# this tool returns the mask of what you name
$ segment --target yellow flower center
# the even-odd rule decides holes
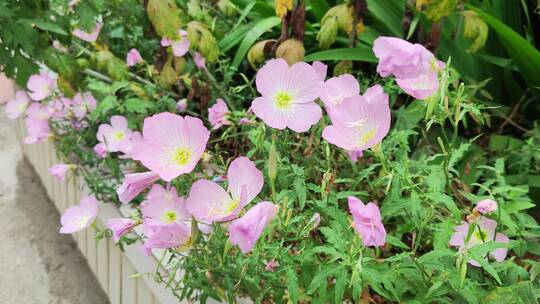
[[[176,220],[177,216],[175,212],[170,210],[168,212],[167,210],[163,216],[163,222],[167,223],[165,224],[170,224],[174,222]]]
[[[120,141],[124,139],[125,137],[125,135],[123,131],[118,131],[116,132],[115,132],[113,136],[115,140]]]
[[[484,242],[488,240],[488,235],[486,231],[477,228],[473,233],[473,237],[479,242]]]
[[[362,147],[366,145],[369,141],[375,137],[376,133],[376,129],[372,129],[365,133],[360,137],[359,144]]]
[[[225,211],[227,215],[228,214],[232,213],[235,209],[236,210],[240,203],[240,201],[236,199],[233,199],[227,207]]]
[[[173,163],[174,163],[180,166],[186,165],[190,160],[191,158],[191,154],[189,150],[185,148],[179,148],[174,151],[172,158]]]
[[[293,99],[291,95],[289,93],[285,92],[281,92],[277,93],[275,98],[277,107],[281,109],[285,109],[289,107],[292,103]]]

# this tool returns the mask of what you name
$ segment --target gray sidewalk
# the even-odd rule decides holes
[[[30,165],[22,156],[22,152],[16,139],[12,122],[6,118],[4,107],[0,105],[0,275],[0,304],[47,304],[52,303],[65,304],[99,304],[108,303],[107,298],[83,257],[79,252],[70,236],[59,234],[59,215],[53,204],[49,201],[41,184]]]

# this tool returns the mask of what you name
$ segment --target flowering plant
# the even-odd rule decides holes
[[[28,134],[25,144],[54,140],[63,161],[48,170],[60,181],[80,173],[93,194],[62,214],[60,233],[72,233],[92,226],[100,237],[110,237],[122,247],[141,240],[147,255],[155,254],[168,272],[150,274],[180,298],[204,302],[210,298],[231,302],[242,296],[264,303],[389,302],[480,302],[484,299],[505,300],[505,294],[519,291],[520,302],[538,297],[540,234],[534,200],[538,198],[528,180],[539,176],[540,128],[532,124],[516,145],[502,139],[489,124],[498,119],[492,112],[488,90],[481,84],[469,82],[450,56],[433,53],[433,39],[423,44],[416,36],[415,43],[380,32],[366,42],[370,29],[363,26],[380,6],[376,1],[353,1],[334,6],[326,12],[314,4],[308,9],[303,1],[274,1],[276,15],[257,21],[251,37],[249,24],[241,24],[246,16],[266,13],[269,3],[248,5],[220,0],[216,9],[206,1],[149,0],[143,3],[131,1],[72,1],[68,6],[49,1],[56,23],[35,23],[50,36],[50,47],[33,59],[43,61],[42,71],[20,76],[25,86],[6,107],[9,118],[24,118]],[[130,217],[110,219],[102,232],[92,224],[98,212],[98,201],[131,207]],[[327,48],[339,42],[338,32],[349,34],[345,40],[356,54],[348,58],[325,57],[325,52],[308,48]],[[416,1],[415,11],[420,20],[440,26],[439,19],[451,14],[432,9],[433,2]],[[269,32],[268,39],[255,43],[254,39],[281,23],[281,37]],[[321,21],[316,35],[306,25],[310,12]],[[239,43],[234,57],[228,52]]]

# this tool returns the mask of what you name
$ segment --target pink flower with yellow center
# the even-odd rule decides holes
[[[182,174],[188,173],[192,171],[200,159],[204,151],[209,138],[210,132],[204,126],[200,119],[189,116],[184,117],[171,113],[165,112],[145,118],[143,128],[142,139],[138,141],[131,154],[132,158],[139,161],[150,170],[157,174],[165,181],[170,181]]]
[[[457,247],[461,250],[464,250],[489,241],[494,241],[500,243],[509,243],[509,238],[505,235],[501,233],[496,233],[497,222],[491,219],[481,216],[475,221],[473,230],[469,240],[467,242],[467,237],[470,225],[468,222],[462,222],[462,224],[454,228],[454,233],[449,241],[449,245]],[[507,254],[507,248],[497,248],[488,254],[498,262],[502,262],[505,258]],[[480,264],[476,261],[472,259],[467,262],[474,266],[480,267]]]
[[[6,106],[5,111],[6,112],[9,119],[16,119],[23,114],[26,110],[30,102],[30,100],[26,92],[22,91],[17,91],[15,95],[15,98],[9,101]]]
[[[255,163],[251,161],[246,157],[238,157],[230,165],[227,172],[228,180],[228,192],[217,184],[208,180],[198,180],[192,186],[188,197],[186,201],[186,206],[189,212],[198,220],[211,222],[228,220],[234,218],[244,206],[254,199],[260,192],[264,183],[263,175],[261,171],[256,168]]]
[[[131,140],[132,131],[133,130],[129,129],[127,119],[123,116],[116,115],[111,117],[111,124],[101,124],[98,129],[97,135],[96,136],[99,141],[105,144],[109,152],[124,152],[124,150],[129,149]]]
[[[52,95],[53,91],[57,88],[57,83],[56,79],[52,77],[52,75],[46,72],[41,72],[39,75],[37,74],[30,76],[27,83],[27,88],[29,92],[29,96],[36,101],[40,101]]]
[[[289,67],[288,63],[283,58],[269,60],[258,72],[256,78],[256,83],[257,89],[262,96],[253,100],[251,107],[255,115],[261,119],[269,126],[281,130],[288,128],[299,133],[308,131],[310,127],[318,122],[322,115],[322,111],[319,105],[313,101],[319,96],[320,88],[322,84],[321,75],[310,65],[304,62],[299,62]]]
[[[167,189],[158,184],[154,184],[151,189],[142,205],[141,210],[144,218],[147,219],[153,220],[155,224],[168,225],[176,222],[181,223],[190,218],[185,206],[185,202],[184,199],[179,197],[175,188],[171,187]]]
[[[381,87],[377,85],[367,90],[363,96],[355,96],[347,98],[340,104],[333,107],[330,116],[333,125],[328,126],[323,130],[322,137],[329,142],[337,146],[355,154],[351,157],[357,157],[360,152],[370,148],[380,142],[385,137],[389,130],[391,118],[390,113],[390,108],[388,102],[388,95],[384,94]]]

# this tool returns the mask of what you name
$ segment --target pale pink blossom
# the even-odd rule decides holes
[[[388,100],[388,95],[382,93],[382,88],[377,85],[369,89],[364,96],[355,96],[347,98],[339,105],[333,107],[330,117],[333,124],[324,128],[322,135],[324,139],[333,144],[348,151],[352,151],[357,155],[352,155],[355,157],[362,151],[368,149],[382,141],[390,129],[391,115]],[[375,93],[381,92],[379,95]]]
[[[162,46],[165,47],[171,46],[173,51],[173,55],[177,57],[181,57],[185,55],[189,50],[190,43],[187,37],[187,32],[183,30],[179,30],[178,34],[180,39],[176,40],[172,40],[167,38],[162,38],[161,43]]]
[[[397,83],[406,93],[418,99],[424,99],[433,95],[437,90],[439,86],[438,74],[440,69],[444,68],[444,63],[438,61],[432,53],[423,46],[419,44],[413,44],[403,39],[392,37],[379,37],[374,42],[373,50],[375,54],[379,59],[379,63],[377,67],[377,71],[381,76],[386,77],[394,74]]]
[[[127,119],[123,116],[116,115],[111,117],[110,124],[101,124],[98,129],[96,137],[100,142],[105,144],[108,152],[123,152],[129,149],[132,134],[132,130],[129,129]]]
[[[54,165],[48,169],[48,172],[58,180],[63,182],[66,178],[66,174],[67,175],[69,171],[74,170],[76,166],[74,165],[67,164],[63,163],[59,163]]]
[[[486,199],[479,201],[474,209],[476,211],[482,214],[486,214],[491,213],[497,211],[498,206],[496,201],[495,201],[491,199]]]
[[[96,100],[90,92],[86,92],[84,93],[77,93],[71,101],[71,109],[74,116],[78,119],[83,119],[87,114],[91,112],[96,108],[97,104]]]
[[[78,28],[74,30],[73,30],[72,34],[80,39],[85,41],[88,42],[92,42],[96,41],[100,33],[101,27],[102,29],[103,24],[98,22],[96,24],[91,32],[86,32]]]
[[[176,108],[179,113],[182,113],[186,111],[188,106],[188,104],[187,99],[182,99],[178,101],[176,105]]]
[[[200,119],[189,116],[184,117],[171,113],[165,112],[145,118],[143,128],[143,138],[137,144],[132,153],[132,158],[141,161],[142,164],[157,174],[164,180],[168,182],[182,174],[191,172],[197,164],[201,157],[205,149],[210,133],[204,126]]]
[[[232,244],[238,245],[240,249],[244,254],[250,252],[264,231],[264,230],[277,214],[278,208],[277,206],[267,201],[264,201],[259,203],[247,211],[242,217],[231,222],[229,226],[229,239]]]
[[[327,65],[326,65],[320,61],[315,61],[311,64],[314,69],[320,81],[324,81],[326,77],[327,73],[327,69],[328,69]]]
[[[274,259],[271,260],[266,262],[265,265],[265,270],[271,272],[275,272],[280,265],[279,262]]]
[[[386,239],[386,231],[382,221],[380,211],[378,206],[371,202],[366,205],[359,199],[353,196],[349,196],[348,199],[349,210],[353,217],[354,221],[354,227],[357,232],[362,238],[363,246],[370,246],[379,247],[384,246]]]
[[[51,101],[46,105],[46,109],[50,117],[59,119],[63,119],[67,120],[71,118],[70,114],[68,110],[70,109],[72,100],[66,97],[59,97],[58,99]]]
[[[138,50],[134,48],[133,48],[131,49],[130,49],[126,56],[126,63],[129,67],[134,66],[139,63],[143,61],[143,59]]]
[[[208,109],[208,118],[214,130],[219,128],[222,126],[231,124],[232,123],[228,120],[229,110],[226,103],[220,98],[218,98],[216,102],[213,106]]]
[[[481,216],[473,223],[475,226],[468,242],[466,242],[470,224],[466,222],[462,222],[462,224],[454,228],[455,231],[450,240],[449,245],[457,247],[461,250],[465,250],[477,245],[490,241],[508,244],[510,239],[505,235],[501,233],[496,233],[497,222],[491,219]],[[497,248],[488,254],[498,262],[502,262],[505,258],[507,254],[507,248]],[[476,261],[472,259],[468,261],[471,265],[479,267],[481,265]]]
[[[190,216],[186,209],[184,198],[179,197],[175,188],[169,186],[169,190],[158,184],[154,184],[147,195],[145,200],[142,204],[141,210],[144,218],[153,220],[153,221],[163,225],[168,225],[176,222],[181,223],[190,218]]]
[[[94,153],[99,157],[102,158],[106,157],[107,153],[107,148],[105,144],[103,143],[97,143],[93,148]]]
[[[360,86],[358,82],[355,77],[349,74],[346,74],[330,78],[321,86],[320,95],[321,100],[324,102],[327,112],[331,113],[332,108],[341,104],[344,99],[351,97],[356,96],[360,94]]]
[[[228,181],[228,191],[212,181],[202,179],[195,182],[192,186],[188,197],[186,201],[186,206],[189,212],[198,220],[210,222],[228,220],[236,217],[242,208],[256,197],[260,192],[264,184],[264,180],[262,172],[258,170],[254,163],[246,157],[240,157],[232,161],[227,171]]]
[[[138,222],[132,219],[128,218],[112,218],[107,221],[107,222],[106,226],[111,230],[113,234],[113,238],[114,242],[118,242],[121,237],[126,234],[130,231],[136,226],[138,225]]]
[[[40,72],[42,73],[30,76],[27,83],[27,88],[29,92],[29,96],[36,101],[40,101],[52,95],[53,91],[57,88],[57,83],[56,79],[52,77],[50,73],[44,72]]]
[[[84,229],[91,225],[95,219],[97,215],[98,211],[98,204],[96,199],[92,196],[86,196],[81,199],[79,206],[72,206],[67,209],[61,217],[61,224],[60,233],[65,234],[70,234]]]
[[[148,221],[144,221],[143,224],[144,233],[147,238],[143,246],[148,256],[153,248],[159,248],[163,249],[174,248],[179,248],[189,245],[191,238],[190,227],[184,223],[179,223],[175,222],[170,225],[156,225],[148,224]]]
[[[122,203],[127,204],[143,191],[159,180],[159,176],[153,172],[149,171],[149,172],[136,173],[126,174],[123,182],[117,189],[118,198]]]
[[[315,124],[320,120],[322,113],[320,106],[313,101],[319,96],[320,88],[322,81],[320,76],[311,65],[304,62],[300,62],[296,63],[290,67],[284,59],[280,58],[268,61],[258,72],[256,78],[256,83],[257,89],[262,96],[253,100],[251,107],[255,115],[264,121],[270,127],[282,130],[288,128],[299,133],[308,131],[311,126]]]
[[[199,52],[195,52],[193,56],[193,59],[196,67],[201,70],[206,69],[205,63],[205,59]]]
[[[22,91],[17,91],[15,95],[15,98],[9,101],[6,106],[5,111],[7,113],[7,117],[10,119],[16,119],[22,115],[26,110],[27,109],[30,102],[30,100],[26,92]]]
[[[25,123],[27,131],[27,136],[24,140],[24,143],[29,144],[43,142],[49,138],[52,135],[48,120],[49,119],[49,115],[47,111],[46,106],[43,106],[38,103],[34,102],[28,108],[26,114]]]

